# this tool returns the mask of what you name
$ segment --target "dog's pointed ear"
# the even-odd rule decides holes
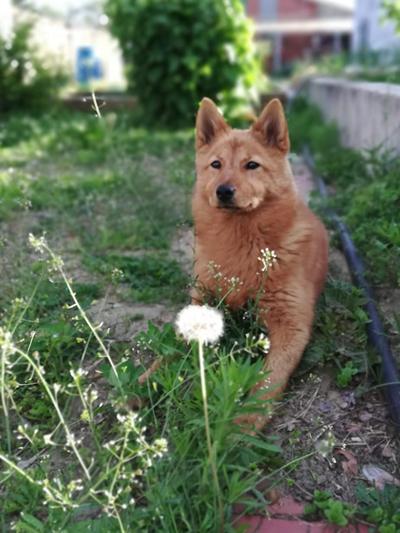
[[[289,152],[290,145],[287,122],[285,116],[283,107],[280,101],[275,98],[268,103],[262,112],[260,116],[252,126],[251,130],[257,134],[265,145],[276,148],[285,153]]]
[[[218,110],[218,109],[212,100],[208,98],[203,98],[198,111],[196,121],[196,147],[199,148],[211,144],[218,134],[223,132],[227,132],[231,129]]]

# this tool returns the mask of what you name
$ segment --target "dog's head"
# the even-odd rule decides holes
[[[289,140],[287,124],[280,100],[274,99],[266,106],[260,116],[247,131],[232,129],[225,121],[215,105],[210,99],[204,98],[201,103],[196,120],[196,166],[198,187],[196,188],[211,207],[244,211],[252,211],[266,201],[281,197],[294,188],[289,164],[286,157],[289,150]]]

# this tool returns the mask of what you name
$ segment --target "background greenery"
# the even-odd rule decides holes
[[[29,23],[19,23],[15,27],[10,44],[0,38],[0,112],[4,112],[29,110],[35,113],[55,103],[59,89],[66,81],[66,77],[61,68],[52,63],[51,59],[44,60],[30,41],[31,27]]]
[[[163,0],[107,0],[106,9],[111,21],[111,29],[119,41],[122,49],[130,88],[138,96],[142,117],[149,123],[172,127],[192,124],[198,102],[205,96],[215,99],[229,117],[238,112],[241,106],[248,108],[250,98],[263,76],[254,54],[250,24],[244,13],[242,2],[238,0],[172,0],[167,2]]]

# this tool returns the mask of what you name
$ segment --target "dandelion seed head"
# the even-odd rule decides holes
[[[176,327],[178,334],[182,335],[186,341],[196,341],[207,344],[215,343],[223,334],[224,327],[223,316],[221,312],[208,306],[189,305],[182,309],[178,315],[176,321]]]

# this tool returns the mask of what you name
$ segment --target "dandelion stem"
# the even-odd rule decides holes
[[[203,344],[199,339],[198,347],[201,388],[203,403],[206,437],[208,450],[211,469],[218,501],[221,521],[221,530],[222,530],[224,519],[223,503],[222,500],[218,477],[215,454],[215,449],[213,450],[211,439],[208,412],[208,406],[204,359]]]

